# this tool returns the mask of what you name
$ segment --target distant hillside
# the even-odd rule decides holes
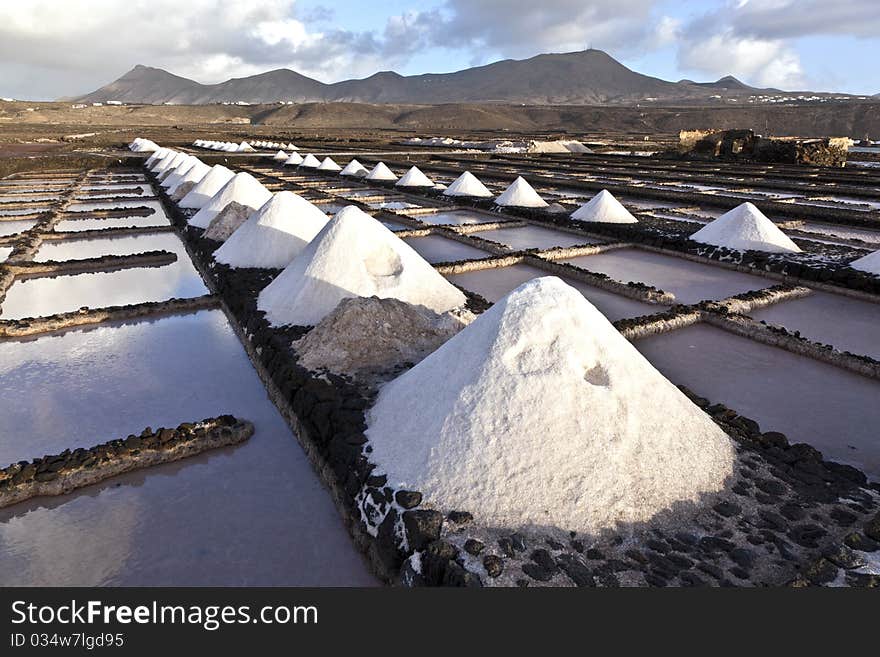
[[[132,103],[205,104],[223,102],[269,103],[282,101],[305,102],[343,102],[421,104],[493,102],[539,105],[632,104],[644,101],[690,102],[708,98],[722,90],[731,95],[746,95],[759,91],[729,76],[711,83],[671,82],[633,72],[603,51],[591,49],[581,52],[539,55],[525,60],[505,60],[452,73],[403,76],[393,72],[381,72],[367,78],[326,84],[285,68],[207,86],[172,74],[163,70],[139,65],[115,81],[75,100],[82,102],[103,102],[114,100]]]

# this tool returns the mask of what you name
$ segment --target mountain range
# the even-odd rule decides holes
[[[774,89],[755,89],[728,75],[715,82],[668,81],[634,72],[601,50],[590,49],[573,53],[544,54],[523,60],[504,60],[451,73],[404,76],[388,71],[377,73],[369,77],[326,84],[288,69],[280,69],[214,84],[202,84],[157,68],[139,65],[105,87],[71,100],[82,102],[166,103],[191,105],[227,102],[265,103],[284,102],[347,102],[415,104],[468,103],[496,103],[542,105],[630,105],[642,102],[697,102],[709,100],[712,96],[743,97],[758,93],[781,93]]]

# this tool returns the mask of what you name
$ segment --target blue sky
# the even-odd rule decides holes
[[[545,0],[529,3],[516,0],[390,0],[373,3],[357,0],[77,0],[0,0],[0,96],[40,99],[87,92],[114,79],[136,64],[157,66],[203,82],[216,82],[285,66],[327,82],[393,69],[404,74],[452,71],[505,58],[525,58],[539,53],[579,50],[591,45],[605,51],[637,71],[667,79],[713,80],[730,73],[752,85],[869,94],[880,93],[880,69],[875,65],[880,49],[880,13],[877,0]]]

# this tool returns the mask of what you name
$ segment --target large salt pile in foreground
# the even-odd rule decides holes
[[[214,253],[214,260],[235,268],[253,267],[260,268],[285,268],[321,230],[329,220],[326,214],[305,199],[290,191],[282,191],[273,195],[272,199],[249,217]]]
[[[775,253],[792,253],[801,252],[801,249],[752,203],[746,202],[729,211],[711,222],[690,237],[692,241],[739,250],[752,250]]]
[[[318,168],[321,164],[319,160],[312,154],[307,154],[303,159],[299,166],[305,168]]]
[[[366,177],[367,180],[376,181],[386,181],[393,182],[398,180],[397,176],[382,162],[378,162]]]
[[[873,252],[850,263],[850,267],[861,271],[880,276],[880,250]]]
[[[208,174],[196,185],[191,190],[187,195],[182,198],[179,204],[180,208],[196,209],[200,209],[235,175],[232,171],[225,167],[219,164],[213,166]]]
[[[396,186],[403,187],[434,187],[435,183],[415,166],[412,166],[395,184]]]
[[[603,189],[588,202],[580,206],[576,211],[571,214],[571,218],[579,221],[599,223],[637,223],[637,219],[608,191]]]
[[[340,172],[341,177],[342,176],[364,177],[370,172],[356,159],[352,159]]]
[[[189,221],[188,225],[206,229],[222,210],[232,203],[248,207],[252,210],[258,209],[271,198],[271,192],[251,175],[245,172],[241,172],[234,175]]]
[[[547,202],[542,199],[526,180],[521,177],[517,177],[515,181],[496,199],[495,204],[501,206],[535,208],[542,208],[548,206]]]
[[[466,300],[463,294],[445,279],[417,253],[378,221],[355,206],[347,206],[340,211],[311,242],[259,296],[258,305],[272,325],[314,325],[334,309],[342,299],[353,297],[395,298],[442,313],[464,305]]]
[[[509,294],[419,364],[384,387],[368,417],[368,437],[373,448],[370,460],[377,464],[376,474],[387,474],[389,486],[421,491],[427,501],[441,510],[469,510],[480,523],[496,527],[551,526],[573,531],[594,532],[627,523],[647,521],[679,502],[699,500],[700,494],[721,491],[733,470],[734,451],[730,440],[713,421],[649,364],[580,293],[553,276],[531,280]]]
[[[468,171],[464,171],[443,193],[444,195],[451,196],[481,198],[491,198],[493,194],[480,180]]]

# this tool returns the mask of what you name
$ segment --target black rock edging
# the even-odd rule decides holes
[[[138,435],[132,434],[125,438],[111,440],[89,448],[68,449],[59,454],[13,463],[0,471],[0,508],[12,505],[37,496],[64,494],[81,487],[93,484],[128,471],[181,459],[214,448],[236,444],[245,441],[253,434],[254,426],[249,422],[227,414],[193,423],[183,423],[174,428],[160,428],[154,432],[149,426]]]

